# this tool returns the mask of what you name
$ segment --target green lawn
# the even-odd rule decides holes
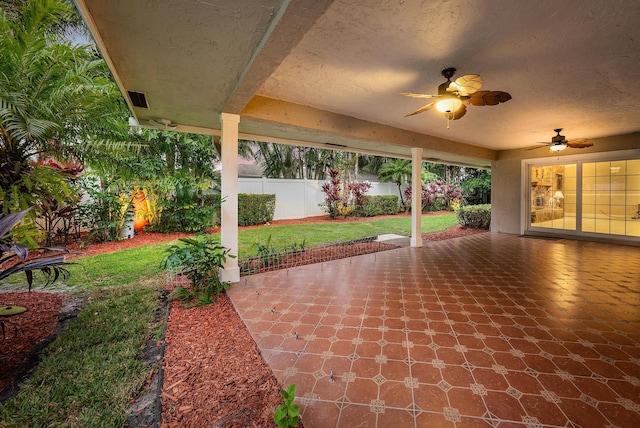
[[[304,244],[306,248],[331,243],[390,233],[406,236],[411,235],[411,219],[407,217],[399,217],[374,220],[361,219],[355,222],[266,226],[239,230],[239,251],[240,259],[257,255],[257,244],[266,244],[271,235],[271,244],[281,250],[288,246]],[[70,285],[90,288],[108,285],[125,285],[160,273],[165,256],[165,250],[176,241],[162,243],[132,248],[118,252],[86,257],[77,260],[68,268],[72,276],[66,281]],[[448,229],[458,224],[454,213],[434,216],[424,216],[422,220],[422,232],[426,233]]]
[[[304,242],[306,248],[317,246],[324,244],[346,241],[366,237],[390,233],[406,236],[411,236],[411,219],[407,217],[397,217],[374,220],[362,219],[354,222],[342,223],[331,223],[269,226],[240,230],[239,235],[239,256],[243,258],[256,255],[256,243],[266,244],[271,234],[271,243],[279,249],[296,244],[300,245]],[[458,224],[454,213],[434,216],[423,216],[422,223],[422,232],[426,233],[448,229]]]
[[[143,387],[148,370],[137,358],[148,336],[159,330],[153,316],[158,306],[158,291],[164,284],[161,265],[165,257],[165,249],[172,245],[174,241],[77,259],[69,268],[72,276],[66,281],[70,285],[75,285],[74,292],[87,294],[88,302],[77,319],[42,353],[42,360],[32,377],[16,397],[0,405],[0,427],[122,427],[131,398],[136,396]],[[410,236],[410,218],[401,217],[376,220],[362,219],[356,222],[331,224],[268,226],[241,230],[239,234],[240,257],[256,255],[255,243],[265,244],[271,235],[271,243],[279,249],[304,242],[306,247],[388,233]],[[457,223],[454,214],[423,217],[423,232],[439,231],[452,227]],[[13,277],[10,286],[23,284],[27,289],[23,274]]]

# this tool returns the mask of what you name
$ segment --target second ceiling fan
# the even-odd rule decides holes
[[[562,128],[557,128],[553,130],[556,134],[551,140],[550,142],[538,142],[538,144],[543,144],[549,146],[550,150],[556,152],[561,151],[567,148],[585,148],[593,146],[593,143],[585,139],[580,138],[567,140],[565,136],[561,135]],[[535,147],[529,150],[531,150],[540,147]]]
[[[436,95],[407,92],[401,92],[402,95],[414,98],[419,98],[434,99],[434,101],[406,115],[405,117],[415,115],[431,109],[435,106],[436,110],[445,114],[447,120],[457,120],[463,117],[466,113],[466,106],[470,104],[477,106],[495,105],[509,101],[512,97],[509,93],[501,91],[480,91],[483,81],[482,77],[477,74],[464,75],[451,82],[451,79],[457,70],[454,68],[445,68],[441,74],[448,80],[440,85]]]

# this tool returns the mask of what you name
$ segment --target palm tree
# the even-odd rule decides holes
[[[403,159],[395,159],[385,163],[378,169],[378,179],[384,182],[393,182],[397,185],[400,196],[400,200],[403,207],[406,207],[401,188],[402,185],[408,182],[412,174],[412,166],[411,161]]]
[[[12,7],[0,12],[0,115],[0,194],[1,212],[7,213],[22,210],[39,203],[43,199],[52,198],[63,203],[73,197],[63,177],[48,168],[40,166],[35,162],[50,156],[60,159],[81,158],[92,142],[122,141],[127,135],[126,106],[103,61],[93,46],[73,45],[64,38],[64,30],[77,23],[77,13],[70,3],[63,0],[28,0],[9,2]]]

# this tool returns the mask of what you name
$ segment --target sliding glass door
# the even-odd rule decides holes
[[[576,230],[576,210],[577,206],[576,193],[576,164],[565,164],[561,165],[548,165],[532,166],[530,170],[530,182],[531,186],[530,195],[530,226],[553,229]]]
[[[581,160],[578,156],[570,158],[574,163],[550,163],[531,164],[527,165],[528,195],[527,230],[556,230],[573,231],[579,234],[597,234],[630,237],[640,237],[640,159],[636,158],[628,159],[598,160],[595,155]]]

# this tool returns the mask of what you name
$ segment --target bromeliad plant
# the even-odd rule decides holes
[[[237,256],[229,254],[230,250],[222,246],[214,237],[206,235],[199,235],[194,238],[183,238],[178,241],[187,245],[174,245],[167,249],[168,256],[164,264],[165,269],[175,271],[179,274],[187,276],[191,282],[191,291],[183,287],[177,287],[172,294],[172,298],[176,298],[187,302],[194,300],[193,305],[200,306],[215,303],[215,297],[223,291],[229,288],[230,284],[220,280],[219,273],[228,257],[234,258]]]
[[[64,255],[49,255],[53,252],[59,252],[70,253],[66,248],[58,247],[53,247],[37,248],[36,250],[42,253],[38,256],[29,258],[30,251],[25,245],[13,242],[9,233],[12,228],[21,221],[30,210],[29,209],[12,214],[6,215],[0,213],[0,281],[10,276],[21,272],[25,273],[30,292],[33,282],[33,271],[39,271],[43,273],[46,279],[46,285],[56,282],[60,278],[64,279],[70,274],[63,266],[69,264],[64,261]],[[41,254],[46,251],[48,254]]]

